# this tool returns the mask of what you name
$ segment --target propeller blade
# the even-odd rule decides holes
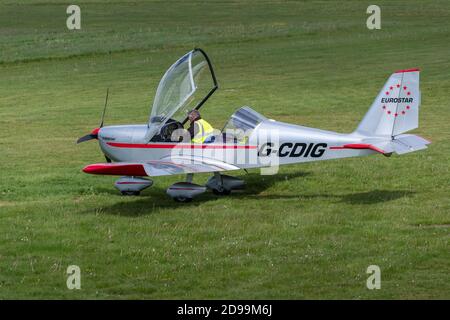
[[[91,133],[88,134],[82,137],[77,140],[77,144],[83,142],[88,141],[94,139],[98,139],[98,133],[100,129],[101,128],[96,128],[92,130]]]
[[[109,92],[109,88],[107,88],[107,90],[105,100],[104,108],[102,113],[101,122],[99,127],[94,129],[91,133],[86,135],[82,137],[77,140],[77,144],[83,142],[88,141],[94,139],[98,139],[98,134],[99,130],[103,127],[104,123],[104,119],[108,101]]]
[[[106,96],[105,101],[105,103],[101,119],[100,128],[102,128],[104,124],[104,119],[107,105],[108,101],[109,92],[109,88],[107,88]]]
[[[98,137],[97,135],[89,134],[86,135],[82,137],[77,140],[77,144],[81,143],[82,142],[88,141],[93,139],[97,139]]]

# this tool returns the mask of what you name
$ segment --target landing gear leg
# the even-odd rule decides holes
[[[229,195],[232,190],[242,189],[244,185],[244,181],[234,177],[223,175],[218,172],[214,172],[214,176],[209,179],[206,186],[212,190],[214,194],[223,196],[224,195]]]
[[[218,172],[215,172],[214,175],[215,178],[218,183],[217,184],[217,188],[213,189],[213,193],[217,195],[229,195],[231,192],[231,190],[225,188],[224,186],[223,179],[222,175]]]
[[[224,196],[225,195],[229,195],[231,192],[231,190],[226,188],[224,185],[222,175],[218,172],[214,172],[214,176],[208,181],[207,186],[211,188],[213,193],[216,195]]]

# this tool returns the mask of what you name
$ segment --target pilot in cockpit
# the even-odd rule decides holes
[[[208,122],[201,118],[200,111],[193,109],[188,114],[188,118],[190,122],[190,125],[188,129],[191,137],[191,142],[196,143],[200,143],[198,144],[212,142],[211,140],[214,135],[214,129]]]

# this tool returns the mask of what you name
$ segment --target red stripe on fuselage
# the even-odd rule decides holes
[[[331,149],[368,149],[384,154],[385,152],[385,151],[377,147],[370,144],[346,144],[342,146],[332,146],[328,148]]]
[[[181,148],[186,149],[256,149],[258,146],[240,145],[230,145],[200,144],[181,144],[177,143],[173,144],[138,144],[128,143],[106,142],[109,146],[121,148],[147,148],[154,149],[152,148],[163,149]]]

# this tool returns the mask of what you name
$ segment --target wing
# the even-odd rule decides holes
[[[123,162],[113,163],[108,163],[92,164],[87,166],[82,170],[86,173],[93,174],[132,176],[158,176],[193,173],[202,173],[235,170],[241,169],[239,167],[217,160],[205,158],[187,157],[173,157],[169,159],[154,160],[145,162],[127,163]]]

